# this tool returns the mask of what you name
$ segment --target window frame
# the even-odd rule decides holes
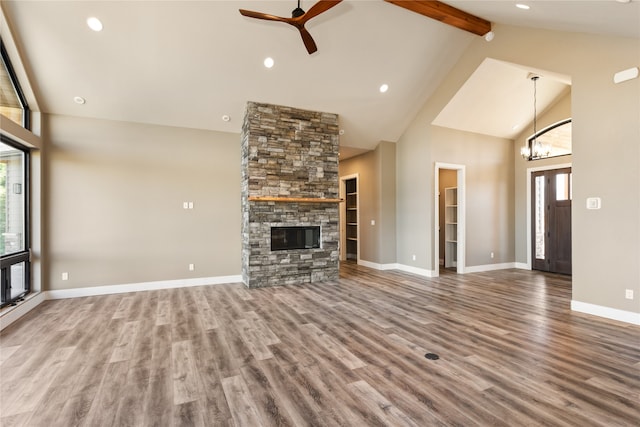
[[[0,289],[1,299],[0,308],[10,305],[14,305],[31,292],[31,207],[31,199],[30,195],[31,185],[30,181],[31,169],[31,150],[27,147],[17,142],[12,138],[4,134],[0,134],[0,142],[23,152],[24,154],[23,176],[24,206],[24,249],[20,251],[0,256]],[[12,298],[10,296],[11,270],[11,266],[25,262],[24,292]]]
[[[529,161],[536,160],[547,159],[572,155],[572,148],[571,153],[549,156],[541,157],[537,157],[533,155],[533,143],[536,139],[553,130],[557,128],[573,122],[571,117],[559,121],[544,128],[540,130],[536,133],[527,138],[527,146],[529,149],[529,153],[531,153],[528,158]]]
[[[4,63],[9,77],[23,110],[22,125],[26,130],[31,130],[31,111],[12,64],[5,47],[4,41],[0,37],[0,53],[2,60]]]

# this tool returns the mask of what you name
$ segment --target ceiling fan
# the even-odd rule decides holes
[[[316,3],[306,12],[300,7],[300,0],[298,0],[298,7],[292,11],[292,18],[281,17],[264,13],[251,11],[242,9],[238,9],[243,16],[260,19],[287,23],[293,26],[299,30],[305,46],[309,54],[311,54],[317,51],[317,47],[312,37],[305,27],[306,22],[331,8],[343,0],[321,0]]]

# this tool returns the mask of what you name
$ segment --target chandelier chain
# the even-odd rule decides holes
[[[534,134],[532,144],[533,148],[537,146],[537,81],[539,78],[539,76],[534,76],[532,78],[534,85],[534,115],[533,126]]]

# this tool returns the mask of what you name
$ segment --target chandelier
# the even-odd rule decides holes
[[[541,76],[531,73],[527,76],[533,81],[533,113],[533,136],[527,139],[527,143],[521,147],[520,153],[524,159],[529,160],[537,159],[547,157],[551,154],[551,146],[543,143],[538,140],[537,121],[537,82]]]

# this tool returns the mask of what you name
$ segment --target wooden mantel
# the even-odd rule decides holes
[[[343,202],[343,199],[315,198],[306,198],[284,197],[279,197],[257,196],[249,196],[248,199],[250,201],[265,202],[274,202],[297,203],[338,203]]]

